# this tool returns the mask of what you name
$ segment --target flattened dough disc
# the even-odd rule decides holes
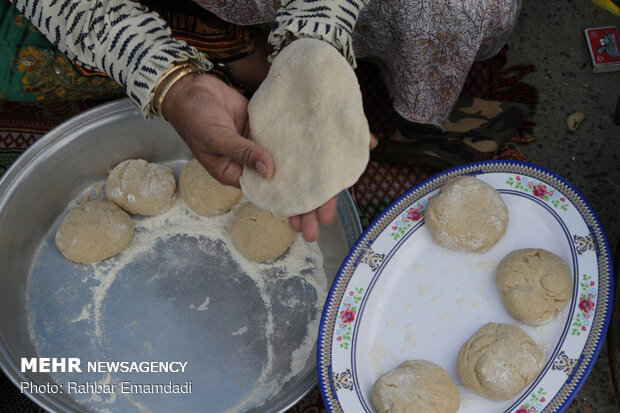
[[[249,102],[248,112],[252,138],[269,152],[274,162],[274,175],[268,180],[263,179],[252,167],[245,167],[240,180],[242,191],[253,204],[280,216],[292,216],[312,211],[346,188],[354,184],[365,169],[369,158],[370,131],[363,110],[361,93],[354,71],[336,49],[324,41],[302,38],[291,43],[274,60],[268,76]]]

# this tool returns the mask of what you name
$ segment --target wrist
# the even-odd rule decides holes
[[[191,99],[190,93],[195,90],[198,81],[197,78],[201,78],[205,75],[197,71],[185,75],[172,85],[162,102],[160,111],[162,119],[169,121],[172,121],[175,114],[179,112],[180,108],[184,106],[184,103]]]
[[[187,82],[187,80],[197,74],[201,73],[200,69],[191,63],[185,62],[175,66],[163,75],[159,82],[155,86],[151,103],[151,111],[158,116],[165,120],[164,111],[164,104],[168,96],[173,90],[178,88],[181,84]]]

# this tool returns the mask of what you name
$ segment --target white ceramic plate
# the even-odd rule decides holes
[[[450,373],[461,393],[461,412],[561,412],[570,402],[585,380],[602,345],[610,316],[613,286],[610,251],[599,222],[584,197],[562,178],[540,167],[515,161],[488,161],[455,168],[435,176],[413,188],[392,204],[367,229],[344,261],[330,291],[323,313],[319,332],[318,363],[319,383],[325,405],[330,412],[373,412],[369,394],[375,379],[407,359],[425,359],[438,364]],[[486,322],[519,324],[539,345],[546,355],[546,364],[539,376],[517,396],[506,402],[488,400],[469,391],[459,383],[456,373],[456,359],[461,345]],[[424,225],[424,213],[428,199],[450,178],[465,174],[474,176],[498,189],[509,210],[509,223],[505,236],[486,253],[470,253],[451,251],[435,243]],[[518,248],[544,248],[562,257],[572,272],[574,284],[571,302],[549,323],[538,327],[527,326],[512,319],[503,307],[494,283],[495,267],[506,254]]]

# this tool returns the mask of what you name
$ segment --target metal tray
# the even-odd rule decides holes
[[[177,172],[192,155],[170,125],[160,120],[145,121],[127,98],[96,107],[60,125],[36,142],[5,174],[0,182],[0,258],[4,268],[0,275],[0,366],[17,387],[26,386],[25,394],[48,411],[72,412],[93,411],[243,411],[280,412],[292,406],[316,384],[315,350],[310,351],[306,363],[291,378],[277,369],[292,372],[291,359],[298,341],[309,336],[315,347],[322,302],[309,303],[322,298],[304,279],[304,272],[267,283],[275,329],[251,334],[255,326],[260,326],[265,305],[256,294],[256,278],[234,273],[235,289],[230,279],[216,277],[226,250],[218,240],[201,239],[200,235],[169,237],[174,243],[157,245],[134,261],[122,265],[113,278],[106,273],[115,257],[102,266],[68,264],[54,248],[53,236],[62,216],[85,195],[100,196],[109,169],[124,159],[138,158],[168,164]],[[324,284],[328,289],[341,263],[362,230],[351,198],[344,192],[340,194],[336,223],[324,228],[318,243],[323,256]],[[187,362],[188,373],[135,372],[107,374],[86,371],[87,362]],[[123,395],[107,393],[99,386],[121,381],[140,384],[192,384],[192,393]],[[37,357],[79,358],[82,372],[22,372],[21,359]],[[269,358],[273,367],[269,375],[283,378],[274,389],[261,389],[261,370]],[[246,403],[248,395],[257,389],[267,397],[262,401]],[[83,312],[94,309],[100,322],[93,337],[92,317]],[[105,296],[89,306],[95,288],[104,288]],[[257,276],[281,271],[276,264]],[[63,384],[62,391],[56,392],[48,385]],[[206,247],[219,251],[201,256]],[[172,251],[177,259],[173,263],[167,258]],[[71,393],[68,382],[78,382]],[[228,263],[226,273],[237,267]],[[177,258],[187,252],[187,260]]]

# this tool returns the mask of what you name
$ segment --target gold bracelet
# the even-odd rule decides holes
[[[151,102],[151,109],[153,113],[165,120],[162,111],[163,102],[167,94],[175,83],[187,74],[201,72],[199,68],[188,62],[186,62],[175,66],[163,75],[159,82],[156,85],[154,89],[154,96]]]
[[[159,111],[159,106],[161,106],[157,104],[158,97],[161,93],[162,87],[173,75],[179,71],[191,66],[190,62],[183,62],[175,65],[160,77],[153,89],[153,98],[151,102],[151,109],[156,115]]]
[[[166,72],[162,75],[156,84],[153,89],[156,93],[157,90],[163,82],[178,70],[182,69],[191,65],[192,64],[187,61],[180,63],[174,65]]]

